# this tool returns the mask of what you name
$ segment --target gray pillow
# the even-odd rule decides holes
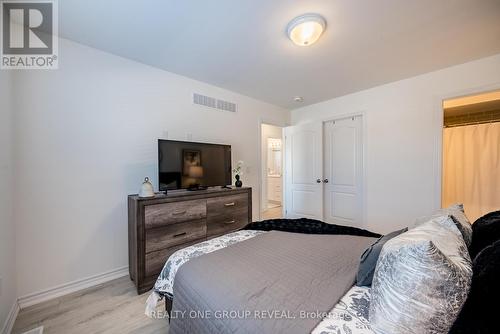
[[[371,286],[376,265],[381,251],[385,243],[391,239],[403,233],[408,231],[408,227],[400,230],[394,231],[388,234],[381,237],[374,243],[364,251],[364,252],[361,256],[360,263],[357,275],[356,284],[358,286]]]
[[[422,224],[388,241],[383,248],[378,261],[373,280],[371,291],[371,302],[369,308],[369,318],[372,331],[377,334],[419,334],[423,333],[444,334],[448,333],[463,305],[467,297],[472,277],[472,266],[465,242],[461,235],[446,226],[455,224],[449,216],[441,216]]]

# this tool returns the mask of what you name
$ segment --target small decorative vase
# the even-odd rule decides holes
[[[154,191],[154,189],[152,184],[150,181],[149,177],[146,177],[141,187],[139,197],[144,198],[153,197],[155,196]]]
[[[240,179],[240,175],[235,175],[236,180],[235,185],[237,187],[242,187],[242,183],[243,184],[241,180]]]

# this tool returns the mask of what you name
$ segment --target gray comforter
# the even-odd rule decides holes
[[[377,239],[367,237],[336,235],[315,235],[272,231],[191,260],[183,265],[177,273],[174,286],[174,297],[169,334],[188,333],[310,333],[321,320],[353,285],[359,262],[360,253]]]

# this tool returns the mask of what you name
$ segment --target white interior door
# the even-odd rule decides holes
[[[293,218],[307,217],[322,220],[323,216],[323,201],[322,176],[323,153],[322,122],[299,125],[285,128],[285,154],[286,166],[285,170],[286,176],[285,198],[286,204],[286,218]]]
[[[325,178],[323,179],[324,191],[324,220],[329,223],[347,225],[358,227],[362,227],[363,223],[363,201],[362,190],[363,184],[362,180],[363,162],[362,123],[362,116],[357,116],[324,123],[324,172]]]

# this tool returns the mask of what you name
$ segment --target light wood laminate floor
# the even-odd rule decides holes
[[[263,220],[270,219],[275,219],[282,218],[282,207],[280,206],[274,208],[268,209],[262,212],[262,218]]]
[[[149,319],[144,315],[145,303],[149,293],[138,296],[132,281],[127,277],[123,277],[98,286],[29,307],[20,311],[14,325],[13,334],[19,334],[40,326],[44,327],[44,334],[54,334],[125,333],[164,334],[168,333],[168,319]],[[164,310],[163,302],[158,306],[158,310]]]

